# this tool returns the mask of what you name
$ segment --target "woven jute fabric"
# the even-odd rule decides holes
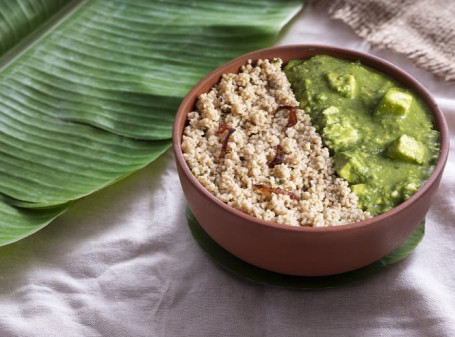
[[[417,65],[428,70],[438,76],[450,81],[455,81],[455,0],[335,0],[333,1],[319,1],[316,5],[324,5],[327,9],[330,16],[335,19],[340,19],[353,28],[356,33],[374,46],[381,48],[389,48],[394,51],[405,55]]]

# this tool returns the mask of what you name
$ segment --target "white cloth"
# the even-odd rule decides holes
[[[238,277],[220,267],[204,254],[191,235],[185,219],[185,202],[177,175],[172,152],[168,152],[151,165],[121,181],[80,201],[65,214],[39,232],[14,244],[0,248],[0,336],[111,336],[348,336],[455,336],[455,160],[453,146],[441,185],[427,218],[425,237],[413,254],[392,268],[361,282],[329,290],[293,290],[257,284]],[[342,23],[330,20],[315,8],[309,7],[294,20],[279,39],[278,44],[311,43],[336,45],[371,53],[393,62],[421,81],[436,98],[447,117],[453,144],[455,140],[455,84],[439,81],[426,71],[417,68],[403,57],[384,50],[373,49]]]

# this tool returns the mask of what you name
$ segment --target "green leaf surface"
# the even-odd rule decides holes
[[[4,0],[0,2],[0,56],[9,51],[35,31],[66,5],[71,0],[48,0],[44,1],[30,0]]]
[[[273,45],[279,30],[303,7],[300,0],[252,0],[247,2],[236,0],[210,1],[160,0],[73,0],[18,0],[0,1],[0,125],[0,207],[16,217],[5,217],[0,220],[0,232],[12,227],[39,228],[52,219],[62,205],[87,195],[116,181],[150,163],[170,147],[173,119],[180,101],[192,86],[214,68],[243,53]],[[28,212],[19,208],[47,208],[31,212],[37,216],[22,216]],[[19,237],[26,232],[18,230],[13,236]]]
[[[228,270],[241,277],[258,283],[278,286],[290,288],[309,289],[320,289],[337,287],[352,283],[361,281],[386,270],[412,253],[424,236],[425,228],[425,220],[423,220],[402,245],[383,258],[365,267],[349,272],[330,276],[314,277],[306,277],[286,275],[269,271],[259,268],[241,260],[230,253],[220,246],[208,235],[197,221],[191,211],[187,208],[186,213],[188,225],[195,240],[204,251],[217,263]]]
[[[74,10],[61,24],[7,66],[1,74],[1,82],[8,90],[0,96],[0,100],[10,95],[11,89],[16,93],[12,99],[21,102],[26,111],[38,104],[42,112],[54,118],[90,124],[117,134],[140,139],[170,139],[173,117],[180,101],[192,86],[210,71],[228,60],[248,51],[272,45],[280,28],[302,5],[297,1],[263,1],[255,0],[244,2],[230,0],[218,1],[162,1],[93,0],[85,2]]]
[[[77,124],[71,125],[65,124],[38,135],[29,133],[28,138],[19,141],[11,137],[7,142],[0,142],[0,174],[2,178],[0,182],[2,193],[9,197],[9,202],[17,206],[33,208],[54,206],[85,196],[108,185],[141,168],[161,155],[171,144],[170,140],[149,142],[129,139],[108,133],[97,133],[93,128]],[[65,143],[54,141],[59,134],[64,134]],[[34,125],[21,125],[17,132],[19,133]],[[55,126],[49,121],[49,128]]]
[[[25,209],[12,206],[9,205],[0,198],[0,217],[1,221],[0,230],[0,246],[8,244],[17,241],[34,233],[44,227],[57,217],[66,211],[69,205],[67,204],[52,208],[39,210]]]

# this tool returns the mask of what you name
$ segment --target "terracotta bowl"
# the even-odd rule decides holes
[[[430,206],[431,201],[439,185],[448,154],[449,146],[449,137],[447,125],[443,114],[425,88],[405,72],[385,61],[373,56],[354,51],[326,46],[308,45],[289,45],[260,50],[243,55],[216,69],[199,82],[188,94],[181,103],[176,116],[173,133],[173,148],[182,187],[188,204],[194,215],[206,232],[220,245],[237,257],[251,264],[264,269],[285,274],[304,276],[319,276],[335,274],[350,271],[368,265],[383,257],[402,244],[424,218]],[[228,206],[210,194],[191,173],[182,155],[181,146],[182,131],[185,125],[187,113],[192,110],[199,95],[206,92],[219,81],[223,73],[238,72],[240,67],[250,60],[279,57],[285,62],[292,59],[306,58],[317,54],[324,54],[347,60],[359,60],[365,65],[383,72],[414,91],[424,100],[431,110],[437,128],[441,134],[441,151],[438,163],[429,179],[412,197],[388,212],[367,220],[342,226],[321,228],[295,227],[270,222],[250,216]]]

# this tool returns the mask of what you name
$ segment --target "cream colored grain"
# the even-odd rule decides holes
[[[262,219],[295,226],[311,226],[320,227],[341,225],[366,219],[371,216],[357,207],[357,199],[345,181],[335,175],[331,158],[320,136],[311,124],[309,115],[302,110],[297,111],[298,123],[292,127],[286,127],[289,112],[284,109],[274,114],[277,108],[283,105],[298,106],[290,85],[281,69],[281,61],[260,60],[255,64],[249,63],[241,68],[240,74],[224,74],[219,83],[207,93],[200,96],[196,104],[196,110],[188,114],[189,125],[185,128],[182,143],[183,155],[190,169],[203,186],[215,196],[227,204],[246,213]],[[219,123],[225,123],[235,130],[228,142],[229,150],[224,158],[219,158],[226,132],[218,134]],[[287,195],[273,193],[269,196],[260,193],[253,185],[260,184],[272,188],[277,187],[297,195],[301,200],[293,200]],[[275,158],[277,144],[282,146],[284,153],[284,162],[271,169],[267,164]]]

